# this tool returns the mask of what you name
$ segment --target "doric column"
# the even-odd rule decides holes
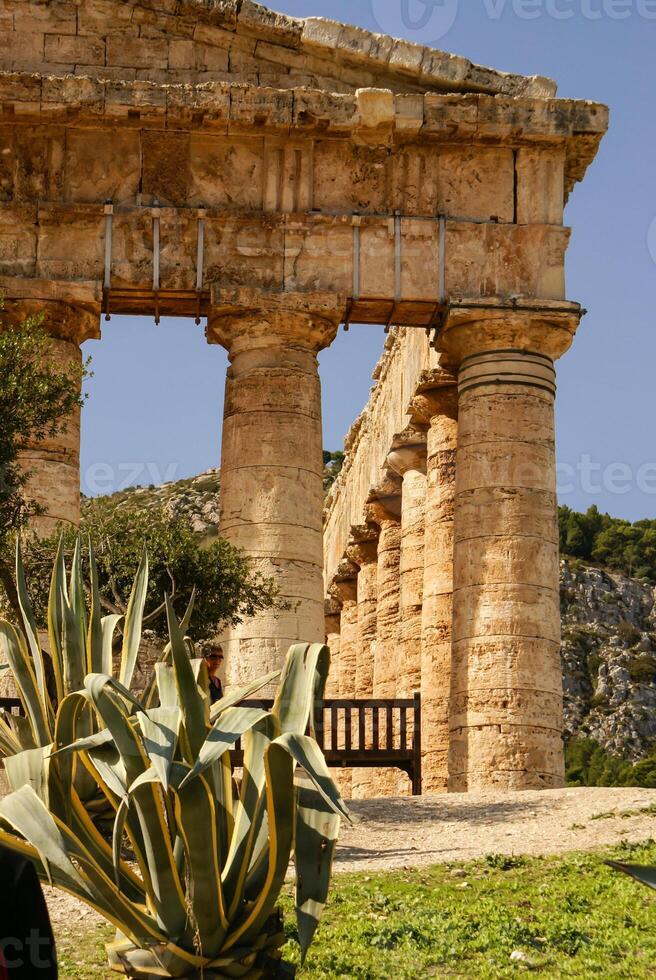
[[[378,533],[377,529],[363,525],[351,528],[351,539],[346,553],[349,560],[358,567],[357,588],[358,628],[358,641],[355,677],[355,697],[359,699],[373,698],[374,659],[377,623],[377,545]],[[357,769],[353,771],[352,788],[352,798],[364,798],[372,795],[371,778],[373,773],[368,769]],[[372,745],[372,718],[367,714],[365,726],[365,742],[368,747]]]
[[[373,698],[374,655],[377,623],[377,530],[364,525],[351,528],[351,539],[346,553],[349,560],[358,567],[357,586],[358,620],[358,656],[355,675],[355,698]]]
[[[401,543],[399,576],[400,590],[400,612],[399,643],[400,657],[397,692],[396,697],[410,697],[421,688],[421,632],[424,561],[424,514],[426,490],[426,448],[425,437],[419,429],[412,428],[398,438],[398,446],[387,456],[387,465],[402,478],[401,531]]]
[[[326,690],[326,697],[331,698],[339,696],[339,674],[341,631],[341,604],[334,597],[330,597],[325,600],[324,608],[325,616],[325,641],[331,653],[331,665]]]
[[[20,457],[28,477],[25,493],[27,499],[34,501],[42,509],[42,514],[31,519],[30,526],[38,536],[53,535],[60,523],[78,525],[80,518],[80,411],[79,406],[67,417],[53,437],[26,443]],[[52,337],[49,355],[54,369],[70,375],[75,395],[80,395],[82,357],[80,346],[83,341],[100,336],[100,305],[90,296],[86,302],[72,298],[70,302],[52,298],[52,291],[46,283],[40,299],[38,283],[26,291],[37,294],[14,299],[7,295],[0,319],[3,328],[9,329],[35,315],[43,315],[43,326]]]
[[[229,683],[241,683],[280,666],[290,645],[297,642],[321,642],[324,637],[323,553],[322,534],[323,486],[321,399],[317,353],[333,341],[340,317],[334,299],[316,309],[298,297],[279,294],[260,306],[263,297],[237,294],[226,296],[214,290],[207,339],[227,348],[230,360],[225,397],[221,469],[220,534],[251,557],[260,573],[275,580],[289,609],[259,613],[226,632],[225,641]]]
[[[358,567],[345,558],[340,563],[335,577],[329,589],[330,595],[340,606],[340,643],[339,664],[336,681],[337,687],[337,696],[341,698],[355,698],[355,674],[357,669],[359,640],[357,591],[358,585]]]
[[[399,696],[398,689],[399,671],[400,593],[401,515],[401,481],[396,474],[388,473],[385,486],[375,491],[365,509],[367,523],[378,528],[377,567],[377,597],[376,638],[374,646],[373,681],[373,697],[378,698],[394,698]],[[397,772],[389,769],[372,769],[370,773],[370,795],[380,797],[396,795],[401,781]]]
[[[563,784],[562,703],[558,549],[554,433],[555,359],[568,349],[580,315],[579,308],[566,304],[478,308],[474,305],[451,309],[438,344],[458,373],[459,398],[454,565],[453,667],[452,671],[450,789],[458,790],[551,788]]]
[[[426,484],[421,663],[422,727],[422,767],[423,791],[428,794],[447,791],[448,783],[449,712],[451,676],[451,650],[453,579],[453,544],[457,431],[457,387],[455,377],[444,371],[431,371],[422,376],[420,390],[411,403],[411,414],[414,420],[427,426],[427,469]]]
[[[354,681],[358,658],[359,637],[358,618],[357,583],[358,568],[346,559],[339,564],[336,576],[329,589],[331,597],[341,606],[340,625],[340,645],[339,668],[337,682],[338,691],[336,696],[342,699],[354,699]],[[343,795],[347,797],[351,797],[353,769],[338,769],[338,784]],[[343,727],[338,744],[340,748],[344,747]]]
[[[376,494],[374,499],[366,505],[366,521],[379,529],[377,553],[377,597],[376,638],[373,671],[373,695],[377,698],[392,698],[397,696],[400,611],[401,498],[400,493],[400,480],[395,476],[397,494],[390,494],[387,487],[384,493]]]

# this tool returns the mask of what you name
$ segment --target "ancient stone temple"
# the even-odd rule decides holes
[[[123,313],[207,319],[207,342],[225,346],[230,359],[223,431],[221,531],[280,581],[290,609],[277,617],[262,614],[229,633],[226,643],[232,682],[277,665],[290,642],[322,640],[328,628],[334,652],[333,688],[345,696],[423,692],[425,789],[554,786],[562,781],[561,701],[554,463],[554,361],[569,348],[583,311],[565,297],[563,204],[593,159],[608,120],[604,106],[558,99],[551,80],[499,73],[454,56],[318,18],[293,19],[243,0],[0,0],[0,289],[6,301],[5,323],[43,309],[60,359],[78,360],[81,341],[99,336],[102,317]],[[378,324],[389,331],[370,402],[349,436],[347,464],[329,499],[322,547],[322,436],[317,353],[333,341],[340,324]],[[65,436],[31,452],[34,491],[48,509],[47,527],[79,515],[79,436],[75,419]]]

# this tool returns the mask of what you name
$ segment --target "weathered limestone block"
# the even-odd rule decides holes
[[[313,197],[314,207],[326,211],[354,211],[362,213],[383,213],[389,211],[392,161],[387,147],[360,145],[332,140],[316,141],[314,153],[314,184]]]
[[[510,148],[477,146],[468,148],[458,147],[440,150],[438,158],[440,196],[438,204],[439,210],[446,215],[472,220],[496,220],[503,223],[513,222],[514,209],[514,165],[513,152]]]
[[[211,208],[226,208],[232,211],[256,210],[262,206],[263,188],[264,142],[262,138],[238,139],[212,135],[193,133],[191,137],[190,155],[191,183],[188,203]]]
[[[561,671],[557,655],[560,637],[553,402],[555,391],[553,360],[569,349],[580,311],[572,304],[567,308],[473,310],[459,309],[449,320],[439,342],[449,363],[458,368],[459,400],[454,559],[453,657],[451,678],[449,787],[453,790],[496,788],[516,789],[560,786],[563,780]]]
[[[422,759],[423,791],[427,793],[445,792],[448,784],[449,728],[449,707],[451,688],[452,656],[451,630],[453,602],[453,547],[457,434],[457,388],[455,378],[445,372],[433,371],[423,373],[419,392],[411,402],[411,416],[414,422],[427,425],[427,474],[426,487],[421,662],[422,725],[423,732]]]
[[[83,281],[99,280],[102,275],[104,256],[104,218],[100,208],[91,206],[64,211],[60,206],[51,207],[44,205],[39,210],[36,275],[45,280],[64,280],[70,276]]]
[[[240,216],[235,214],[207,218],[205,244],[206,248],[205,263],[206,281],[223,287],[254,286],[265,290],[280,291],[284,280],[284,226],[278,220],[265,218],[260,219],[256,216]]]
[[[160,210],[160,286],[165,289],[193,289],[196,284],[197,235],[197,216],[187,210],[171,209]]]
[[[565,168],[566,162],[565,149],[561,147],[552,149],[523,147],[517,151],[516,170],[517,192],[517,223],[524,224],[562,225],[563,220],[563,211],[565,199]]]
[[[0,269],[3,275],[28,277],[34,275],[36,270],[37,240],[37,207],[33,205],[20,205],[16,206],[4,205],[0,210]]]
[[[314,216],[310,225],[305,215],[297,221],[290,215],[285,222],[285,288],[292,291],[298,289],[327,290],[334,289],[345,294],[351,291],[353,279],[353,230],[350,215],[331,218]]]
[[[37,504],[43,512],[32,519],[31,528],[37,535],[48,536],[55,532],[60,523],[78,525],[80,513],[80,411],[78,407],[55,434],[37,442],[28,442],[21,453],[21,462],[27,473],[26,498]],[[50,356],[57,370],[69,373],[74,390],[79,394],[80,388],[82,359],[80,345],[84,340],[99,336],[99,305],[72,306],[59,301],[36,298],[15,299],[7,294],[2,315],[3,329],[10,329],[32,315],[42,313],[44,317],[44,326],[52,336]]]
[[[565,294],[564,258],[569,239],[569,230],[558,226],[544,225],[476,224],[464,222],[448,222],[446,238],[446,290],[453,300],[474,296],[496,297],[521,295],[554,300],[563,298]]]
[[[220,529],[223,536],[255,558],[262,573],[274,577],[290,610],[276,617],[269,613],[259,614],[237,627],[228,630],[225,637],[228,682],[240,683],[281,666],[289,646],[296,642],[323,642],[325,625],[322,568],[322,478],[323,474],[320,387],[317,369],[317,352],[332,342],[338,327],[338,317],[327,308],[315,313],[295,307],[291,298],[278,309],[219,305],[217,292],[208,325],[208,341],[226,346],[230,358],[224,414]],[[289,438],[292,427],[299,435]]]
[[[141,136],[142,172],[140,189],[143,195],[142,202],[176,206],[184,205],[188,197],[190,178],[190,134],[177,132],[144,131]]]
[[[73,203],[102,203],[110,200],[116,205],[135,201],[140,188],[141,168],[140,134],[137,130],[115,129],[71,129],[67,134],[65,160],[64,200]]]

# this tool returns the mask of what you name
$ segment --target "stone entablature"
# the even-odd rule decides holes
[[[102,284],[114,312],[133,310],[125,291],[139,290],[136,303],[142,312],[207,312],[209,286],[258,288],[268,292],[310,292],[333,289],[356,303],[343,317],[362,322],[433,324],[437,302],[469,295],[523,295],[554,299],[564,297],[564,255],[569,233],[561,224],[567,190],[585,172],[607,123],[606,109],[590,103],[426,94],[408,96],[366,89],[347,96],[303,90],[292,93],[219,84],[200,87],[0,74],[0,142],[0,273],[4,276]]]
[[[54,75],[65,74],[194,84],[235,79],[256,86],[327,89],[334,92],[348,92],[368,85],[404,91],[435,89],[457,92],[470,91],[516,96],[550,97],[557,88],[549,78],[517,76],[472,64],[468,59],[317,17],[303,19],[284,16],[249,0],[138,0],[58,0],[29,4],[22,0],[0,0],[0,67]]]
[[[410,419],[408,413],[411,398],[418,389],[422,373],[439,366],[439,356],[428,344],[423,330],[410,328],[398,328],[391,331],[385,343],[385,350],[373,374],[374,385],[367,405],[352,427],[345,441],[346,458],[343,467],[327,497],[324,512],[324,571],[326,584],[332,581],[348,545],[352,527],[365,522],[367,502],[375,495],[384,495],[389,480],[387,458],[395,443],[395,437],[408,426]]]

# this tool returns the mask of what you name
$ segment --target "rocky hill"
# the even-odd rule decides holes
[[[563,621],[562,657],[564,682],[566,730],[569,736],[578,735],[592,738],[610,753],[634,762],[648,755],[656,745],[656,587],[621,573],[605,570],[570,559],[561,561],[561,605]]]
[[[656,750],[656,587],[620,572],[607,570],[576,559],[566,558],[561,561],[561,604],[563,620],[562,656],[565,698],[565,718],[567,739],[577,736],[593,739],[607,752],[634,763]],[[217,534],[220,471],[212,470],[196,477],[155,487],[127,490],[115,495],[116,505],[165,506],[173,516],[189,514],[198,533],[206,535]]]

